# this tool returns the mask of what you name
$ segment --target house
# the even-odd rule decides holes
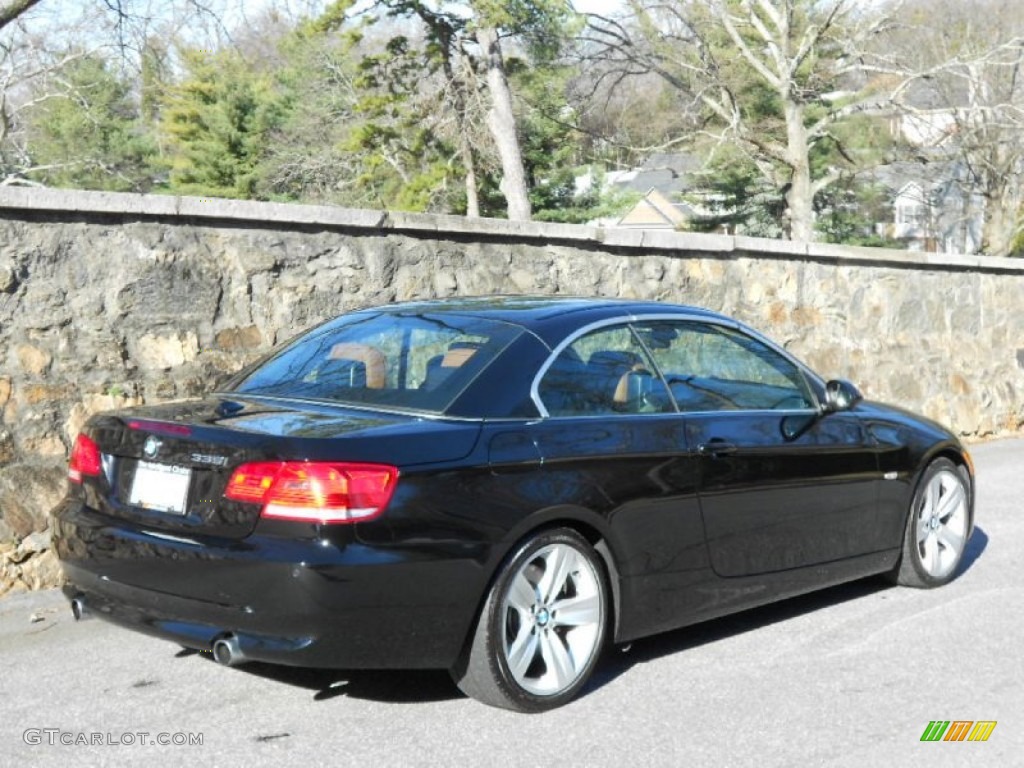
[[[697,216],[693,208],[685,203],[672,201],[667,194],[655,188],[651,188],[641,200],[617,222],[616,226],[624,228],[657,229],[686,229]]]
[[[593,193],[598,186],[601,194],[621,192],[640,193],[645,197],[622,218],[611,217],[588,222],[592,225],[609,227],[624,226],[640,228],[675,228],[692,219],[695,214],[691,206],[674,202],[695,183],[693,173],[702,167],[702,161],[695,155],[676,153],[654,153],[646,159],[642,166],[626,170],[613,170],[602,173],[588,172],[576,177],[574,193],[577,198]]]
[[[891,195],[893,221],[876,223],[876,234],[902,242],[908,250],[951,253],[976,253],[981,251],[984,202],[970,187],[966,169],[961,162],[938,161],[925,164],[915,163],[898,163],[876,169],[872,177]]]

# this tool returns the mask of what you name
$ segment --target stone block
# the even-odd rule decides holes
[[[258,328],[254,325],[250,325],[243,328],[228,328],[218,332],[215,338],[215,345],[221,349],[229,351],[253,349],[259,348],[263,343],[263,338]]]
[[[196,334],[191,332],[166,334],[146,333],[133,342],[134,351],[132,357],[140,368],[151,370],[166,370],[176,368],[187,362],[195,361],[198,351],[198,345]]]
[[[29,344],[20,344],[15,347],[15,355],[23,371],[32,376],[40,376],[48,370],[53,360],[52,354],[46,350]]]

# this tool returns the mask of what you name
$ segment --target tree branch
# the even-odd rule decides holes
[[[769,69],[751,50],[735,26],[730,15],[725,7],[719,6],[717,12],[718,17],[727,33],[739,50],[742,56],[757,73],[770,85],[776,89],[781,89],[784,84],[780,77]]]
[[[28,10],[39,3],[41,0],[13,0],[0,7],[0,30],[16,19]]]

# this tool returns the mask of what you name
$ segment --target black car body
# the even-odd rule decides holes
[[[847,382],[825,382],[779,347],[734,321],[706,310],[644,302],[512,297],[398,304],[344,315],[306,333],[203,400],[140,407],[92,417],[73,451],[68,494],[53,512],[55,545],[77,608],[196,649],[217,649],[219,659],[349,668],[446,668],[459,679],[494,677],[463,688],[491,703],[531,711],[561,704],[582,687],[605,640],[623,642],[871,574],[892,573],[905,582],[931,587],[952,578],[973,524],[973,477],[968,454],[949,430],[904,410],[863,401]],[[583,563],[547,601],[516,608],[510,568],[540,594],[540,575],[560,552]],[[549,613],[571,598],[587,607],[588,636],[578,649],[568,642],[576,623],[558,628]],[[517,635],[537,655],[516,674],[508,672]],[[340,494],[325,515],[308,500],[329,483]],[[544,677],[565,651],[571,656],[571,673]]]

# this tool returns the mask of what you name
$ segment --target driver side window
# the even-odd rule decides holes
[[[801,371],[788,359],[756,339],[730,328],[698,322],[659,322],[636,326],[636,332],[650,350],[656,364],[664,376],[681,411],[750,410],[791,410],[813,408],[814,399]]]

